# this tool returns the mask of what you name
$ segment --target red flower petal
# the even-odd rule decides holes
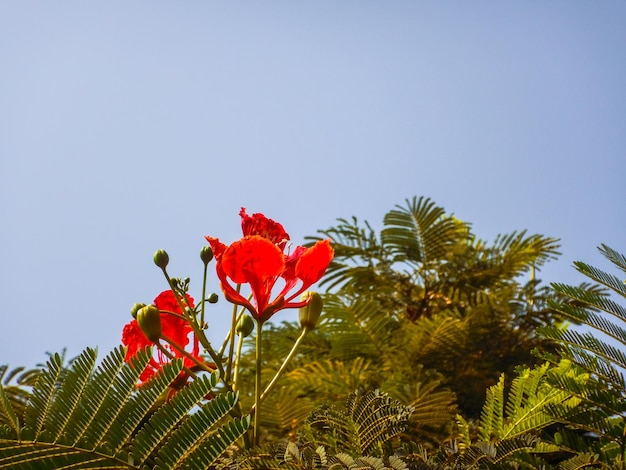
[[[235,304],[244,306],[246,308],[252,313],[254,312],[254,308],[246,298],[238,292],[236,288],[231,285],[227,275],[222,268],[220,262],[217,265],[217,274],[220,281],[220,286],[224,294],[226,299],[230,302]]]
[[[219,262],[223,253],[227,247],[225,244],[224,244],[217,238],[206,236],[205,238],[209,243],[213,252],[216,261]]]
[[[154,304],[159,310],[163,310],[177,313],[182,314],[180,307],[172,290],[168,290],[160,293],[154,300]],[[187,300],[187,304],[183,299],[183,305],[189,305],[192,309],[194,306],[194,299],[190,296],[186,294]]]
[[[255,213],[251,216],[246,214],[245,208],[241,208],[240,214],[242,221],[242,229],[244,237],[247,236],[257,235],[269,240],[283,249],[290,238],[281,224],[267,217],[260,213]]]
[[[268,305],[272,287],[284,269],[285,261],[283,252],[268,239],[256,235],[246,237],[232,244],[224,253],[220,264],[225,274],[236,283],[249,283],[256,303],[256,311],[250,312],[258,318]]]
[[[302,280],[306,289],[321,278],[331,262],[334,255],[334,251],[330,244],[330,240],[322,240],[317,242],[303,253],[296,265],[295,272],[296,277]]]
[[[161,318],[162,334],[166,337],[172,340],[184,348],[189,342],[189,334],[193,331],[187,320],[168,314],[161,314]],[[178,350],[174,352],[178,355]]]
[[[298,262],[302,256],[307,250],[307,248],[301,246],[297,246],[292,253],[289,254],[286,259],[286,265],[282,277],[288,282],[291,280],[296,278],[296,266]]]
[[[285,262],[284,255],[278,247],[267,239],[260,236],[250,236],[235,242],[227,248],[223,255],[221,263],[222,267],[227,275],[236,283],[242,283],[262,281],[272,277],[280,275],[284,268]]]
[[[122,334],[122,344],[128,347],[125,358],[127,362],[139,351],[152,344],[152,343],[145,335],[139,326],[137,320],[134,319],[124,326]]]

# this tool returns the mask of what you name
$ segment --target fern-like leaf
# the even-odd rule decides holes
[[[53,354],[47,363],[48,367],[41,372],[39,376],[36,384],[31,393],[29,401],[25,409],[25,420],[27,424],[22,432],[22,436],[26,439],[30,439],[35,440],[44,428],[46,417],[53,402],[58,383],[61,377],[63,369],[61,356],[58,354]]]
[[[385,227],[381,232],[381,240],[384,246],[388,247],[393,255],[395,261],[415,263],[421,264],[440,259],[444,257],[448,248],[458,239],[459,227],[452,217],[446,216],[443,208],[439,207],[430,199],[422,197],[418,198],[415,197],[411,200],[406,200],[406,207],[398,206],[386,214],[384,218]]]
[[[20,436],[20,426],[19,419],[7,394],[4,389],[4,387],[0,386],[0,425],[8,427],[12,432],[7,434],[13,434],[18,440]]]
[[[229,393],[220,395],[196,408],[219,381],[217,374],[198,377],[166,403],[163,398],[171,392],[169,386],[182,372],[182,360],[176,360],[166,365],[147,383],[137,388],[138,378],[151,356],[151,350],[141,351],[128,362],[124,361],[125,351],[120,347],[110,353],[96,369],[96,350],[88,349],[72,361],[70,369],[65,369],[60,354],[52,355],[47,366],[39,374],[21,418],[12,409],[4,391],[0,386],[0,408],[3,418],[0,434],[0,468],[47,469],[79,469],[102,468],[128,469],[151,468],[158,462],[165,463],[161,468],[176,468],[203,469],[212,464],[222,453],[245,433],[249,425],[249,416],[231,420],[225,416],[236,406],[236,395]]]
[[[157,459],[158,465],[154,468],[162,470],[174,468],[178,468],[190,453],[192,455],[198,452],[200,443],[212,432],[212,425],[222,419],[234,407],[237,398],[235,394],[230,393],[219,395],[204,405],[197,411],[186,418],[181,426],[176,429],[161,450]]]
[[[2,388],[4,394],[18,418],[22,419],[27,402],[32,388],[35,384],[40,371],[39,369],[27,369],[23,367],[18,367],[11,369],[5,364],[0,367],[0,381]],[[0,410],[0,423],[4,422],[5,418]]]
[[[137,434],[133,442],[132,451],[134,459],[141,461],[145,461],[149,455],[157,449],[177,425],[215,386],[218,382],[219,377],[217,373],[201,376],[194,380],[191,384],[175,394],[169,402],[169,406],[160,407],[150,418],[148,422]]]

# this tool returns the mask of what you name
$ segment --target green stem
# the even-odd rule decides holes
[[[264,400],[271,391],[276,384],[278,380],[286,370],[287,366],[295,354],[296,351],[309,330],[308,328],[303,328],[301,333],[294,343],[289,353],[285,358],[281,366],[259,397],[259,405]],[[256,403],[254,404],[253,410],[255,409]]]
[[[244,337],[240,333],[238,340],[235,358],[234,367],[232,386],[233,390],[234,391],[238,390],[239,371],[240,361],[243,343]]]
[[[208,263],[204,264],[203,278],[202,291],[201,314],[201,322],[200,320],[201,326],[200,324],[202,330],[204,330],[205,326],[205,309],[206,287],[208,267]]]
[[[216,371],[209,367],[204,363],[200,361],[194,356],[188,352],[180,345],[170,338],[162,334],[161,337],[164,340],[180,353],[191,360],[196,365],[201,369],[207,372],[212,373]]]
[[[233,328],[227,332],[227,333],[221,347],[219,351],[219,356],[223,356],[226,349],[230,341],[232,336],[235,332]],[[233,304],[233,316],[239,307],[239,311],[236,315],[235,324],[239,321],[246,310],[245,306],[240,306],[236,304]],[[248,297],[248,301],[250,301],[252,297],[252,293]],[[236,288],[239,293],[240,284]]]
[[[261,320],[257,320],[256,323],[257,328],[256,343],[256,365],[255,388],[255,400],[253,410],[254,421],[253,428],[253,444],[257,447],[259,443],[260,413],[261,377],[262,361],[262,322]]]
[[[218,354],[223,355],[224,355],[226,348],[230,342],[231,336],[233,332],[232,330],[229,330],[226,335]],[[238,322],[245,311],[245,307],[241,307],[236,317],[235,326],[237,322]],[[238,306],[235,304],[233,309],[237,309]]]
[[[165,348],[157,341],[158,342],[154,342],[158,349],[170,359],[170,361],[174,361],[176,358]],[[196,374],[191,370],[185,366],[183,366],[183,370],[190,376],[194,378],[194,379],[197,378]]]
[[[224,370],[220,358],[216,353],[205,335],[203,330],[199,327],[195,318],[187,313],[187,309],[191,307],[189,305],[185,306],[174,288],[173,282],[165,269],[161,269],[173,293],[177,303],[181,309],[182,314],[193,330],[196,337],[203,347],[209,354],[220,372],[220,376],[224,378]],[[186,297],[185,300],[187,302]]]
[[[234,341],[235,331],[238,319],[237,310],[239,305],[233,304],[233,308],[231,318],[231,326],[229,334],[229,349],[225,381],[229,382],[231,378],[233,362],[234,345]],[[239,292],[241,284],[237,284],[237,291]]]

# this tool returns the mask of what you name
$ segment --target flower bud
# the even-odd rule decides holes
[[[204,264],[207,265],[213,258],[213,251],[212,249],[208,244],[201,249],[200,253],[200,257]]]
[[[165,250],[161,249],[160,249],[155,252],[153,259],[156,266],[157,266],[163,270],[165,270],[165,269],[169,262],[169,256]]]
[[[146,306],[146,304],[142,303],[135,303],[131,308],[131,313],[132,317],[136,319],[137,317],[137,312],[142,308]]]
[[[219,298],[218,294],[214,293],[212,293],[208,296],[207,300],[209,303],[214,304],[218,302]]]
[[[238,334],[243,337],[249,336],[252,332],[254,328],[254,322],[252,318],[248,315],[243,315],[238,322],[235,329]]]
[[[301,301],[308,301],[307,305],[299,309],[299,320],[302,328],[310,330],[314,329],[322,312],[323,306],[323,301],[321,295],[316,292],[306,292],[301,297]]]
[[[159,309],[153,305],[148,305],[138,310],[137,315],[137,321],[141,329],[147,338],[152,342],[156,342],[160,339],[162,331],[160,313]]]

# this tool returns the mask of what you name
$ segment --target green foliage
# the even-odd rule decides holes
[[[496,287],[515,284],[515,280],[519,275],[540,267],[558,255],[558,240],[533,234],[528,236],[525,231],[498,236],[492,246],[487,245],[472,234],[470,225],[447,214],[430,199],[421,197],[406,201],[406,206],[397,206],[384,216],[384,225],[379,238],[367,222],[361,227],[357,218],[341,219],[336,227],[321,231],[321,237],[308,237],[313,241],[323,238],[330,238],[335,250],[335,258],[322,282],[330,289],[342,286],[341,293],[372,294],[384,298],[392,294],[392,299],[404,306],[408,303],[416,303],[414,316],[420,316],[451,305],[474,304]]]
[[[472,233],[470,225],[448,214],[431,200],[423,197],[410,199],[402,206],[397,206],[385,215],[382,229],[378,235],[367,222],[360,223],[357,218],[339,220],[336,226],[320,232],[320,237],[309,237],[312,242],[322,238],[330,238],[335,249],[335,258],[322,282],[343,304],[342,308],[327,307],[327,315],[344,315],[334,322],[329,320],[326,325],[335,335],[343,333],[343,341],[334,343],[333,355],[359,355],[367,357],[380,355],[381,347],[385,350],[384,372],[421,366],[430,373],[436,371],[443,383],[455,392],[462,412],[467,418],[478,418],[486,388],[496,383],[501,373],[512,374],[519,364],[533,366],[538,361],[530,352],[534,349],[551,351],[551,342],[537,335],[536,327],[560,322],[545,302],[555,296],[546,288],[542,288],[534,277],[536,270],[558,255],[558,240],[521,231],[498,236],[492,245],[480,240]],[[367,318],[358,320],[364,307],[370,310]],[[522,275],[530,276],[530,281],[523,283],[519,280]],[[356,326],[345,317],[349,312],[356,321]],[[329,303],[339,302],[330,297]]]
[[[88,349],[72,361],[70,369],[65,370],[60,355],[53,355],[38,376],[22,412],[13,407],[4,386],[0,387],[0,468],[48,469],[75,468],[163,469],[178,468],[205,469],[248,430],[249,417],[229,419],[228,414],[236,414],[237,397],[231,393],[219,395],[209,401],[202,401],[218,384],[217,374],[199,377],[168,400],[169,386],[182,370],[182,361],[178,360],[167,365],[151,380],[140,388],[136,386],[139,376],[151,357],[149,350],[140,352],[128,363],[124,361],[125,351],[120,347],[113,351],[96,367],[96,350]]]
[[[406,428],[412,409],[378,391],[356,392],[347,398],[343,407],[335,406],[324,406],[315,410],[304,422],[295,441],[273,447],[268,446],[243,451],[222,460],[221,467],[225,468],[300,469],[352,469],[356,468],[381,470],[385,469],[406,470],[408,467],[396,452],[401,442],[403,432]]]
[[[556,387],[568,392],[584,401],[585,412],[569,417],[566,421],[569,427],[583,434],[586,438],[573,440],[570,434],[565,433],[560,436],[566,444],[581,452],[596,456],[597,463],[611,465],[615,468],[626,468],[626,383],[624,377],[626,366],[626,308],[612,298],[626,298],[626,285],[616,276],[582,262],[576,262],[575,266],[578,271],[602,287],[585,285],[578,287],[554,283],[553,288],[566,300],[550,303],[552,307],[573,323],[582,326],[574,329],[547,327],[542,329],[542,334],[558,343],[558,355],[570,361],[589,375],[590,380],[582,383],[572,380],[566,375],[551,375],[551,383]],[[622,274],[626,274],[626,257],[609,247],[603,244],[599,250]],[[562,413],[562,406],[555,406],[553,412]]]
[[[508,394],[503,380],[490,388],[476,435],[466,420],[458,416],[458,429],[456,439],[436,448],[425,447],[422,442],[412,442],[413,435],[407,433],[415,409],[377,390],[352,393],[342,405],[323,405],[314,410],[287,444],[269,445],[237,452],[223,459],[220,464],[221,468],[308,469],[337,469],[352,468],[375,469],[445,469],[572,468],[597,462],[597,456],[572,452],[561,439],[558,445],[543,439],[546,430],[559,423],[559,419],[551,413],[551,405],[560,404],[571,415],[577,412],[581,400],[567,392],[550,386],[546,380],[548,374],[565,375],[579,382],[587,381],[588,375],[567,365],[553,369],[546,363],[536,369],[522,369],[513,381]],[[555,455],[560,456],[558,467],[550,466]]]
[[[547,362],[537,368],[522,368],[507,387],[503,374],[497,384],[488,389],[486,399],[476,429],[461,416],[457,416],[457,436],[453,441],[429,452],[412,452],[406,460],[422,462],[431,466],[426,468],[484,469],[517,468],[551,468],[555,462],[573,464],[572,455],[579,461],[579,456],[574,452],[552,442],[550,433],[552,428],[560,424],[559,417],[552,414],[552,407],[556,404],[562,407],[562,414],[572,415],[579,412],[581,400],[566,391],[553,388],[546,380],[550,374],[565,375],[578,382],[588,381],[588,376],[566,363],[553,369]]]
[[[415,410],[406,431],[417,439],[437,445],[449,438],[457,411],[454,395],[441,386],[440,376],[435,372],[429,371],[415,363],[415,358],[437,340],[438,332],[426,331],[409,322],[406,328],[401,328],[401,321],[383,314],[380,304],[370,298],[363,298],[347,303],[337,296],[326,294],[324,311],[317,329],[307,335],[276,389],[263,403],[262,423],[268,440],[294,435],[294,431],[314,409],[324,404],[341,404],[356,390],[378,389]],[[280,365],[278,360],[291,345],[299,333],[296,326],[287,323],[264,331],[264,377],[271,376]],[[241,390],[249,387],[254,375],[243,373],[241,379]],[[249,352],[243,363],[253,365],[254,359]],[[441,342],[445,342],[446,329],[441,322]],[[244,406],[251,401],[251,397],[243,397]]]
[[[562,377],[567,377],[579,383],[584,383],[588,377],[584,375],[576,375],[576,371],[564,363],[555,369],[549,370],[549,362],[534,369],[523,369],[512,382],[507,392],[503,375],[498,383],[488,389],[484,406],[481,415],[478,437],[479,441],[490,442],[494,439],[498,440],[521,436],[527,433],[535,433],[555,423],[557,417],[548,411],[556,404],[560,406],[562,415],[569,415],[582,402],[579,398],[565,391],[557,389],[548,385],[545,379],[550,374]]]
[[[459,237],[464,235],[468,227],[455,219],[446,215],[444,209],[436,206],[433,201],[423,197],[406,201],[406,207],[398,206],[386,214],[384,218],[385,229],[381,230],[381,241],[383,246],[388,249],[393,262],[409,263],[418,266],[427,265],[432,262],[444,258]]]
[[[301,430],[302,438],[309,443],[330,449],[335,453],[344,452],[356,457],[366,455],[380,456],[392,455],[394,439],[398,439],[406,428],[411,414],[413,410],[388,396],[377,391],[358,392],[351,394],[346,401],[344,410],[329,406],[323,407],[315,411],[307,420]]]
[[[18,367],[10,370],[8,365],[2,365],[0,368],[0,407],[3,411],[0,412],[0,422],[14,427],[23,425],[19,418],[23,415],[30,392],[31,387],[35,384],[39,373],[39,369],[33,369],[27,370],[23,367]]]

